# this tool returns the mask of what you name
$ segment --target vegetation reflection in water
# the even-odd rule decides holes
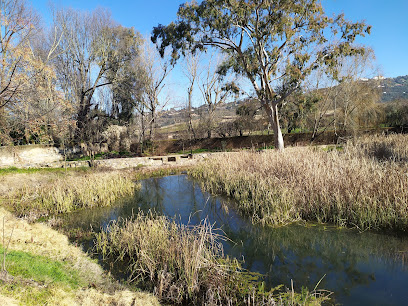
[[[82,228],[92,225],[93,228],[105,227],[111,220],[130,216],[140,208],[145,211],[153,210],[160,214],[175,216],[182,223],[198,224],[205,218],[222,230],[231,241],[224,241],[224,253],[243,260],[243,266],[251,271],[258,272],[266,275],[265,280],[270,285],[284,284],[289,286],[292,279],[296,288],[305,286],[311,289],[323,278],[319,287],[334,291],[336,301],[345,304],[407,304],[408,298],[405,293],[405,285],[408,281],[408,239],[370,232],[360,233],[354,230],[343,229],[315,224],[298,224],[277,228],[266,228],[252,225],[250,221],[238,215],[234,209],[234,204],[202,192],[199,186],[184,175],[149,179],[142,181],[142,189],[135,199],[125,201],[116,207],[95,209],[86,214],[82,212],[70,214],[66,221],[73,227]]]

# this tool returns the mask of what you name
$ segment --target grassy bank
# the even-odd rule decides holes
[[[96,235],[96,248],[106,258],[117,261],[126,260],[129,274],[130,281],[138,286],[153,292],[163,302],[172,304],[219,305],[232,305],[319,304],[325,299],[316,292],[310,293],[304,289],[300,295],[293,292],[277,293],[273,290],[266,292],[259,280],[259,276],[242,270],[239,263],[235,260],[224,257],[219,235],[215,234],[213,228],[205,220],[200,226],[190,226],[180,225],[165,217],[139,213],[135,218],[112,223],[107,230]]]
[[[4,197],[5,201],[17,215],[35,219],[39,217],[68,212],[78,209],[106,206],[110,206],[121,197],[132,195],[135,190],[135,185],[130,174],[126,172],[115,172],[88,171],[84,172],[51,172],[47,173],[41,172],[30,174],[28,178],[22,174],[7,179],[14,181],[22,180],[20,186],[11,190]]]
[[[120,285],[103,272],[100,266],[92,260],[79,248],[69,244],[67,237],[55,231],[43,224],[30,224],[23,220],[17,219],[4,209],[0,207],[0,216],[1,224],[5,219],[5,229],[6,245],[8,245],[8,252],[6,256],[6,272],[0,272],[0,305],[105,305],[109,304],[118,305],[158,305],[158,301],[151,295],[140,292],[132,292]],[[0,261],[3,262],[3,245],[0,245]],[[8,240],[11,236],[9,246]]]
[[[222,155],[202,163],[192,171],[192,175],[201,181],[209,192],[226,194],[237,200],[239,211],[252,217],[254,222],[272,226],[286,224],[300,219],[332,223],[342,226],[357,227],[362,230],[371,229],[388,229],[400,231],[408,231],[408,170],[407,159],[408,137],[404,135],[395,135],[388,137],[371,137],[346,145],[343,150],[324,151],[318,148],[306,147],[287,148],[284,152],[269,151],[260,153],[250,152],[243,152]]]
[[[11,167],[7,168],[0,168],[0,176],[3,176],[13,174],[23,174],[44,173],[52,173],[50,174],[69,172],[84,172],[91,171],[91,168],[87,167],[67,168],[24,168]]]

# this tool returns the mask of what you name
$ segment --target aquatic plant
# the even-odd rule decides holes
[[[393,156],[400,156],[385,161],[375,156],[373,148],[379,147],[378,143],[382,138],[385,144],[392,141],[398,143],[398,136],[378,138],[371,142],[366,140],[359,144],[348,143],[342,151],[335,150],[326,152],[312,147],[300,147],[288,148],[283,152],[268,151],[264,152],[242,152],[221,155],[207,160],[191,171],[191,175],[201,181],[205,189],[213,193],[225,194],[237,200],[239,211],[252,217],[253,222],[274,226],[283,225],[300,219],[333,223],[340,226],[356,227],[362,230],[371,229],[389,229],[403,231],[408,230],[408,165],[403,162],[395,162],[396,158],[401,161],[408,147],[407,136],[398,135],[402,143]]]
[[[261,305],[319,303],[326,299],[326,295],[315,292],[311,293],[305,289],[299,294],[292,291],[278,293],[280,286],[269,291],[265,289],[259,275],[244,271],[238,261],[224,256],[220,239],[226,239],[215,232],[213,227],[206,221],[196,226],[191,226],[179,224],[163,216],[156,216],[151,213],[145,214],[141,212],[132,218],[112,222],[106,230],[96,234],[96,249],[105,259],[126,262],[129,274],[129,282],[151,291],[163,302],[172,304],[219,305]]]
[[[20,216],[27,216],[34,215],[36,219],[40,216],[47,216],[51,214],[70,212],[76,209],[109,206],[122,197],[132,195],[137,185],[133,181],[128,173],[122,172],[86,172],[84,173],[60,173],[37,185],[31,184],[27,184],[16,190],[10,196],[10,204],[15,212]]]

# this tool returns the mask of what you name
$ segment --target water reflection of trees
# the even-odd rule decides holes
[[[225,254],[245,260],[244,264],[247,269],[267,274],[266,280],[270,285],[289,284],[293,278],[296,287],[305,286],[313,288],[326,273],[320,287],[335,291],[337,295],[347,295],[352,290],[362,285],[369,285],[375,283],[375,273],[385,266],[387,271],[395,269],[394,273],[408,273],[408,245],[406,239],[368,232],[362,234],[352,230],[331,228],[319,225],[292,225],[275,229],[252,226],[249,220],[240,217],[233,208],[233,202],[227,205],[221,200],[202,192],[198,184],[189,180],[184,176],[173,176],[175,177],[154,178],[143,181],[141,190],[132,199],[125,199],[115,207],[89,210],[73,215],[72,219],[78,227],[90,224],[95,228],[105,225],[111,220],[129,216],[141,209],[145,211],[150,210],[173,217],[184,223],[197,224],[206,218],[217,227],[221,228],[232,241],[225,241]]]
[[[275,229],[255,227],[238,231],[225,231],[232,240],[241,242],[231,250],[235,257],[245,254],[245,266],[249,269],[267,273],[267,280],[270,284],[289,283],[291,279],[301,285],[313,288],[322,277],[326,275],[321,284],[321,288],[331,288],[339,293],[347,295],[350,290],[357,286],[370,284],[374,281],[376,268],[386,265],[395,269],[400,269],[406,273],[408,266],[406,255],[408,251],[408,244],[401,239],[384,235],[372,233],[365,233],[361,234],[353,230],[329,228],[319,225],[314,226],[293,225]],[[362,263],[372,266],[369,272],[361,268]]]
[[[183,223],[197,224],[206,218],[210,219],[214,223],[221,225],[228,224],[231,217],[223,208],[225,203],[214,197],[212,197],[207,193],[203,193],[197,183],[190,181],[184,176],[169,177],[151,179],[143,181],[143,187],[135,201],[141,209],[145,211],[149,210],[153,210],[159,214],[163,214],[172,217],[180,218]]]
[[[267,282],[272,285],[281,284],[290,284],[291,278],[298,284],[312,288],[326,275],[321,284],[321,288],[333,288],[336,292],[347,295],[350,290],[358,286],[367,285],[375,281],[375,271],[381,264],[407,271],[408,263],[406,256],[408,249],[408,243],[404,244],[402,239],[386,235],[371,233],[359,233],[353,230],[332,228],[318,225],[294,225],[274,229],[252,226],[249,221],[241,219],[234,210],[231,203],[226,210],[222,201],[213,197],[208,198],[208,194],[201,192],[200,186],[182,177],[178,179],[179,186],[170,186],[171,192],[167,186],[163,186],[166,191],[174,194],[162,206],[166,207],[170,205],[184,205],[186,209],[177,209],[184,221],[191,214],[190,222],[197,223],[207,217],[211,223],[216,223],[234,243],[226,241],[225,246],[226,253],[237,258],[244,258],[246,267],[250,270],[267,274]],[[368,264],[370,269],[361,269],[362,264]],[[169,211],[163,210],[159,212],[169,215]],[[146,204],[155,202],[146,198]],[[170,183],[165,181],[160,181],[161,185]],[[155,191],[154,184],[150,189]]]

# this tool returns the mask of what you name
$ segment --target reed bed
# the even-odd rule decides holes
[[[364,136],[356,139],[356,140],[349,142],[346,148],[349,154],[355,156],[373,158],[383,162],[408,162],[408,135],[398,134],[391,134],[386,136],[382,135],[378,135]]]
[[[368,140],[355,144],[348,144],[343,151],[325,151],[309,147],[288,148],[283,152],[268,151],[259,153],[255,152],[241,152],[233,154],[227,154],[207,160],[191,171],[192,176],[200,180],[209,192],[225,194],[237,200],[240,211],[252,217],[253,221],[264,225],[279,226],[299,220],[309,220],[333,223],[340,226],[356,227],[361,230],[372,229],[389,229],[399,231],[408,231],[408,165],[403,160],[408,141],[406,136],[396,135],[389,138],[385,137]],[[395,158],[389,158],[386,162],[371,153],[382,144],[394,143],[393,150]]]
[[[65,213],[78,209],[107,206],[113,205],[119,198],[132,195],[137,185],[132,180],[130,175],[126,173],[112,172],[91,172],[93,173],[73,174],[66,174],[56,175],[47,181],[36,185],[25,185],[21,188],[15,190],[11,196],[11,204],[15,212],[20,216],[35,216],[35,218],[52,214]]]
[[[106,231],[96,234],[96,249],[106,259],[126,262],[129,274],[129,282],[151,291],[163,302],[172,304],[217,305],[276,305],[285,304],[295,305],[307,303],[318,304],[327,299],[325,295],[316,292],[310,293],[303,289],[301,294],[297,294],[292,291],[278,294],[273,290],[266,292],[259,280],[259,275],[243,271],[238,261],[224,257],[221,242],[222,236],[216,234],[212,226],[206,221],[196,226],[181,225],[163,216],[155,216],[151,213],[145,214],[139,211],[139,214],[130,219],[112,222]]]

